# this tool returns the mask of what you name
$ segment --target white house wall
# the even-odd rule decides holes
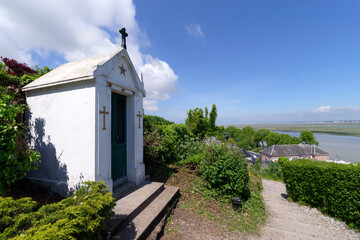
[[[81,182],[87,180],[95,180],[95,166],[94,162],[95,150],[95,117],[94,113],[95,105],[95,89],[93,81],[88,81],[57,86],[49,88],[33,90],[27,92],[27,102],[31,110],[27,115],[30,126],[31,146],[41,153],[43,161],[36,171],[29,173],[28,177],[34,180],[38,180],[50,186],[56,191],[64,193],[67,190],[73,190],[79,187]]]

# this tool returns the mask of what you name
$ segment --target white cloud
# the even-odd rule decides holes
[[[321,106],[317,109],[310,111],[315,114],[328,113],[336,114],[351,113],[359,113],[360,111],[360,107],[346,106]]]
[[[177,78],[170,66],[165,62],[153,57],[143,55],[139,48],[149,44],[146,34],[141,31],[135,18],[136,10],[132,0],[55,0],[51,1],[35,0],[31,1],[23,0],[16,1],[3,1],[0,5],[0,56],[9,57],[34,65],[34,60],[31,54],[35,52],[44,59],[52,52],[59,54],[67,61],[73,61],[111,52],[119,48],[121,39],[118,29],[125,26],[129,35],[127,42],[129,53],[136,69],[143,72],[147,97],[145,109],[153,111],[158,110],[157,101],[167,99],[176,91],[175,83]],[[109,32],[114,33],[115,37],[111,37]]]
[[[331,108],[330,106],[321,106],[318,108],[311,111],[314,113],[319,113],[328,112],[332,109]]]
[[[202,32],[201,27],[199,24],[189,24],[185,26],[186,31],[191,35],[192,35],[196,37],[204,37],[204,33]]]

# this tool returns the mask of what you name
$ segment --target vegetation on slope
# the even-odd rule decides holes
[[[43,69],[34,69],[30,68],[24,64],[19,63],[14,60],[6,58],[1,58],[4,63],[0,62],[0,147],[0,161],[2,169],[0,172],[0,195],[6,195],[6,187],[7,187],[17,180],[24,178],[29,171],[36,168],[39,158],[39,154],[29,149],[26,139],[25,134],[26,129],[24,125],[25,95],[21,90],[22,87],[51,70],[46,67]]]
[[[194,209],[214,223],[227,226],[227,230],[252,233],[257,232],[266,217],[263,200],[261,194],[261,179],[258,173],[254,172],[250,173],[247,162],[241,152],[233,148],[229,148],[224,145],[210,144],[203,140],[204,136],[221,133],[224,129],[211,125],[216,114],[210,114],[212,120],[201,110],[197,108],[188,112],[187,124],[168,124],[164,120],[162,124],[151,124],[147,124],[150,128],[144,129],[144,160],[147,167],[147,172],[153,180],[161,180],[171,185],[181,186],[182,195],[180,206],[184,209]],[[231,197],[241,197],[243,206],[236,212],[230,204]],[[213,107],[212,113],[216,112],[216,107]],[[224,219],[224,213],[229,217]]]

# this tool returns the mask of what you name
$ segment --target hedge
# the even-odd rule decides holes
[[[324,213],[346,222],[350,227],[354,227],[360,229],[360,164],[340,164],[327,162],[323,162],[307,159],[301,159],[292,161],[282,161],[282,166],[283,176],[287,191],[293,200],[303,202],[322,211]]]
[[[28,198],[24,198],[17,200],[10,198],[0,198],[0,239],[95,239],[101,239],[101,231],[104,226],[104,220],[113,214],[112,209],[115,205],[114,199],[112,198],[111,193],[106,190],[106,185],[102,182],[86,182],[74,195],[57,203],[46,205],[39,208],[36,202]]]

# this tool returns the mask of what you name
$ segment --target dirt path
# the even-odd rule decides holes
[[[285,199],[286,195],[286,189],[283,183],[267,180],[263,180],[263,196],[269,216],[265,224],[260,233],[260,237],[253,238],[260,240],[266,240],[270,239],[283,240],[302,239],[306,240],[325,239],[343,240],[348,239],[360,239],[360,234],[348,229],[344,223],[336,221],[332,218],[323,215],[316,209],[312,209],[305,206],[301,206],[296,203],[289,202]]]

